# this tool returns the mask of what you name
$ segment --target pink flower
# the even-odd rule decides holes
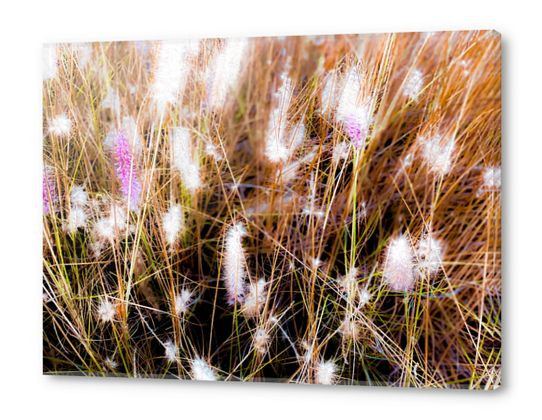
[[[139,180],[136,166],[134,161],[134,157],[130,150],[127,140],[122,130],[120,130],[117,135],[116,142],[116,151],[117,175],[121,183],[121,190],[128,203],[130,210],[136,211],[141,201],[141,184]]]
[[[370,119],[370,105],[366,105],[362,107],[358,107],[350,114],[346,128],[348,135],[354,144],[357,149],[363,149],[365,146],[367,137],[369,133]]]
[[[58,196],[56,191],[56,187],[52,168],[46,167],[43,171],[43,180],[42,193],[44,213],[50,213],[51,209],[57,211],[54,205],[58,200]]]

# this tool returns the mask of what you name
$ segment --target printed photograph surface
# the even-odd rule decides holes
[[[229,381],[490,390],[501,386],[501,37],[496,31],[462,31],[454,32],[402,33],[45,44],[43,50],[43,118],[43,374],[210,381]]]

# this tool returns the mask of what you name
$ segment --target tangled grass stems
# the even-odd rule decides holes
[[[453,388],[492,389],[501,384],[500,36],[492,31],[458,32],[272,38],[240,40],[205,39],[182,42],[114,42],[90,44],[56,44],[46,48],[43,88],[44,165],[43,180],[43,327],[44,373],[194,379]]]

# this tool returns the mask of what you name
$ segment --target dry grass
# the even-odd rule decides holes
[[[227,46],[226,40],[201,40],[197,54],[185,57],[187,80],[181,99],[162,110],[155,106],[151,89],[158,76],[160,44],[123,42],[53,46],[52,56],[59,64],[57,76],[43,82],[44,165],[50,167],[47,199],[54,201],[57,192],[56,211],[44,213],[43,279],[44,283],[44,372],[139,377],[166,377],[252,381],[273,380],[308,383],[322,382],[395,386],[490,389],[500,385],[501,357],[500,301],[501,227],[500,186],[484,184],[485,168],[500,167],[500,35],[489,31],[423,34],[417,33],[249,40],[242,58],[239,76],[230,84],[223,107],[211,107],[209,70]],[[140,154],[133,153],[134,169],[142,185],[141,202],[135,211],[127,211],[115,165],[114,135],[127,115],[133,118],[142,141]],[[369,101],[370,126],[363,147],[354,147],[347,121],[340,121],[338,109],[321,97],[328,78],[339,91],[349,72],[355,70],[361,87],[356,105]],[[305,135],[300,145],[281,163],[272,163],[265,152],[270,118],[285,78],[291,78],[292,98],[284,113],[287,131],[304,123]],[[237,222],[247,229],[241,240],[246,292],[244,301],[227,302],[224,274],[233,253],[225,249],[227,231]],[[407,269],[415,279],[410,289],[394,291],[384,274],[390,271],[386,247],[399,236],[407,237],[414,260]],[[192,191],[180,173],[185,167],[172,164],[174,128],[189,129],[192,143],[187,162],[199,165],[202,187]],[[448,170],[435,170],[422,139],[438,136],[454,141]],[[89,203],[80,205],[87,215],[79,229],[70,228],[71,193],[77,185],[86,187]],[[174,243],[168,242],[163,223],[164,214],[177,204],[183,212],[182,231]],[[444,248],[430,271],[418,249],[429,233]],[[113,240],[99,240],[96,226],[118,206]],[[72,121],[68,137],[50,130],[52,119],[63,113]],[[110,302],[110,321],[99,315],[101,303]],[[420,89],[408,84],[416,71],[421,72]],[[343,159],[333,159],[333,151],[344,141]],[[322,361],[333,361],[336,370],[319,368]],[[187,301],[175,300],[185,290],[192,293]],[[250,285],[256,298],[248,309]]]

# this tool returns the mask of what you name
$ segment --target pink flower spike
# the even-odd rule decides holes
[[[53,170],[49,167],[45,167],[43,171],[43,176],[42,193],[44,213],[46,214],[50,213],[52,208],[55,212],[57,210],[54,205],[58,200],[58,196],[56,192],[55,182],[53,174]]]
[[[369,116],[368,107],[360,107],[353,111],[350,115],[346,127],[348,135],[357,149],[364,149],[369,132],[370,119]]]
[[[137,211],[141,200],[140,196],[141,192],[141,184],[139,180],[136,166],[134,161],[134,157],[130,150],[126,137],[124,135],[123,130],[119,130],[116,140],[116,151],[117,175],[121,183],[121,190],[126,200],[130,202],[128,203],[130,211],[131,210]]]

